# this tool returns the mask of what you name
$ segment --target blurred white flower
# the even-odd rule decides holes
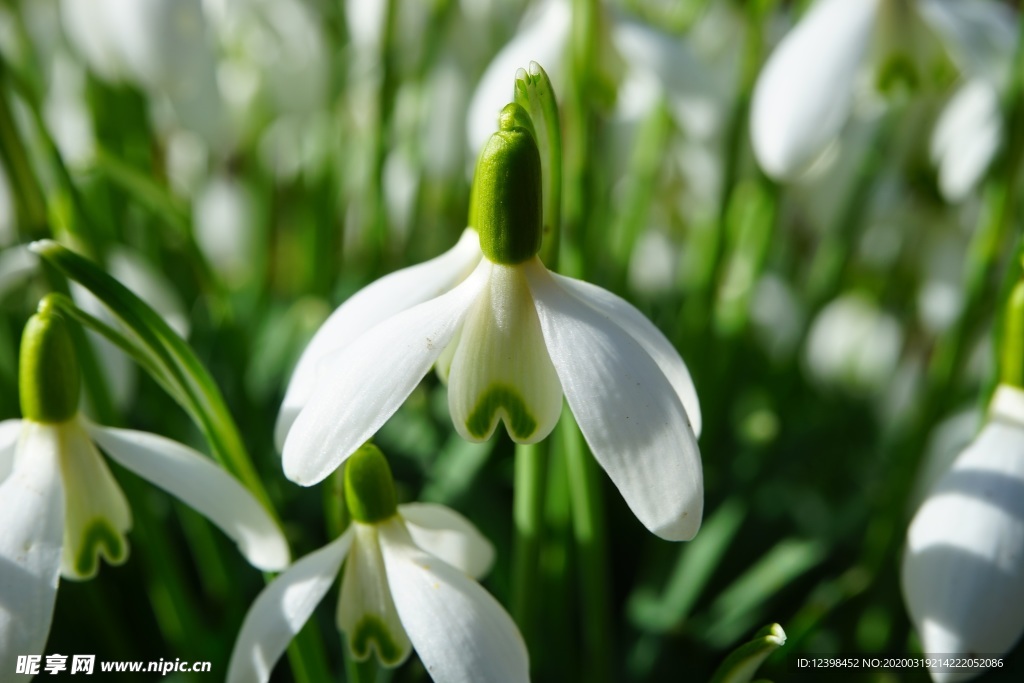
[[[132,82],[141,86],[157,99],[163,98],[176,119],[184,127],[201,134],[208,144],[218,149],[230,148],[231,140],[216,79],[216,58],[201,0],[61,0],[61,12],[64,28],[72,45],[96,73],[107,80]]]
[[[849,117],[865,64],[870,56],[883,81],[892,75],[921,78],[919,62],[944,50],[964,73],[975,73],[976,56],[986,54],[986,44],[991,43],[990,28],[1004,35],[1016,22],[1006,21],[1007,9],[1002,3],[989,0],[968,3],[957,0],[916,0],[909,2],[894,0],[819,0],[779,44],[760,74],[752,99],[751,134],[755,155],[766,173],[781,180],[792,180],[806,170],[838,134]],[[932,36],[942,39],[939,45]]]
[[[236,642],[226,680],[230,683],[266,683],[277,660],[341,573],[341,587],[336,614],[337,625],[347,636],[348,656],[359,662],[374,656],[384,667],[393,668],[406,661],[414,647],[431,678],[440,683],[478,681],[520,683],[529,679],[528,655],[521,637],[509,614],[475,581],[490,571],[495,550],[470,522],[448,507],[430,504],[396,505],[390,472],[382,454],[368,444],[350,459],[346,471],[345,492],[353,522],[337,540],[303,558],[274,580],[257,598],[246,617]]]
[[[987,422],[971,445],[958,456],[948,471],[936,482],[909,527],[902,567],[902,585],[907,608],[921,638],[924,652],[929,656],[968,657],[998,657],[1012,650],[1024,630],[1024,531],[1024,390],[1004,385],[999,387],[991,404]],[[938,683],[968,680],[984,672],[979,668],[957,671],[933,668],[930,675]]]
[[[229,284],[236,285],[244,281],[253,273],[257,251],[257,233],[256,216],[251,195],[242,183],[228,175],[217,175],[209,179],[197,195],[193,204],[193,223],[197,243],[206,257]]]
[[[973,79],[965,82],[952,97],[943,111],[934,129],[931,141],[931,156],[939,171],[939,188],[946,199],[953,202],[962,201],[974,188],[985,173],[1001,144],[1003,131],[1002,114],[998,92],[994,83],[981,79]]]
[[[847,294],[832,301],[822,310],[813,322],[808,336],[805,359],[808,370],[815,379],[826,384],[843,386],[856,391],[871,391],[883,389],[891,379],[899,361],[903,335],[897,320],[877,307],[872,301],[859,294]]]

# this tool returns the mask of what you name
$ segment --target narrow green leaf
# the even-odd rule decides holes
[[[169,393],[193,418],[210,444],[217,460],[249,488],[273,515],[273,508],[252,464],[240,435],[216,384],[185,341],[178,336],[159,315],[124,286],[88,260],[51,240],[42,240],[32,244],[30,248],[68,278],[77,281],[103,302],[138,339],[138,346],[145,349],[145,353],[131,353],[132,357],[152,356],[152,363],[144,363],[142,367],[153,374],[154,379],[170,389]],[[93,327],[110,339],[110,328]],[[89,318],[79,317],[82,322],[92,325]]]
[[[712,678],[710,683],[749,683],[766,657],[786,643],[786,635],[780,624],[772,624],[761,629],[752,640],[733,651],[723,662],[719,667]]]

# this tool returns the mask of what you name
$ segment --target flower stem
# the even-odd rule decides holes
[[[608,598],[610,593],[607,563],[604,505],[595,462],[570,411],[565,409],[560,424],[562,443],[568,468],[574,539],[576,546],[580,581],[585,649],[588,655],[585,661],[585,680],[601,683],[612,680],[613,666],[610,609]]]
[[[513,513],[515,529],[511,594],[511,612],[529,646],[532,642],[536,625],[537,610],[540,606],[536,600],[539,570],[539,553],[541,541],[544,506],[545,471],[547,448],[542,444],[517,444],[515,451],[515,471]]]

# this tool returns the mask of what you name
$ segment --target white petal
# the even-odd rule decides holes
[[[329,475],[393,414],[430,368],[450,340],[486,281],[486,265],[481,263],[470,277],[449,293],[413,307],[382,322],[326,361],[320,372],[322,378],[317,389],[289,432],[283,450],[283,464],[287,478],[302,485],[313,485]]]
[[[565,0],[548,0],[537,8],[536,14],[527,18],[519,32],[493,59],[482,76],[470,102],[467,121],[470,150],[474,155],[481,150],[493,133],[497,131],[498,116],[503,107],[514,99],[514,79],[517,69],[527,67],[531,60],[541,64],[552,79],[557,92],[561,90],[562,68],[565,58],[572,18],[570,3]]]
[[[48,636],[59,578],[64,526],[64,496],[59,467],[60,436],[54,427],[26,421],[13,472],[0,486],[0,577],[0,669],[7,677],[15,672],[17,655],[42,654]]]
[[[291,641],[303,626],[335,580],[353,540],[353,533],[351,529],[326,546],[302,558],[280,575],[260,593],[245,618],[233,650],[226,680],[230,683],[265,683],[270,677],[272,669]]]
[[[123,492],[84,428],[80,419],[75,419],[60,426],[61,443],[60,460],[63,480],[65,485],[66,519],[61,575],[70,579],[85,579],[93,577],[99,569],[101,555],[110,565],[119,565],[128,558],[128,543],[125,536],[132,526],[131,512]]]
[[[288,546],[279,528],[264,508],[240,482],[208,458],[181,443],[149,433],[88,425],[89,432],[95,440],[116,462],[178,498],[214,523],[236,542],[246,559],[257,568],[267,571],[277,571],[288,565],[290,558]]]
[[[332,353],[341,350],[379,323],[403,311],[440,295],[464,280],[481,258],[478,233],[467,228],[458,242],[452,249],[429,261],[391,273],[362,289],[340,306],[322,325],[303,352],[292,375],[275,428],[275,438],[278,449],[281,450],[290,427],[315,390],[318,378],[322,375],[321,361]]]
[[[512,439],[520,443],[535,443],[550,434],[561,413],[562,393],[558,378],[547,352],[533,301],[521,266],[490,265],[490,273],[486,287],[472,307],[459,334],[458,344],[448,372],[449,406],[455,428],[464,439],[476,442],[488,440],[501,419]]]
[[[804,170],[838,133],[849,115],[856,75],[868,48],[880,0],[821,0],[812,6],[802,21],[782,40],[765,65],[758,79],[752,99],[751,126],[752,145],[759,162],[767,174],[780,179],[791,179]]]
[[[1002,116],[998,94],[994,86],[985,80],[974,79],[963,85],[948,102],[935,126],[931,142],[932,159],[939,165],[939,186],[946,200],[956,202],[963,200],[982,178],[999,148],[1002,136]]]
[[[496,600],[477,583],[443,561],[417,548],[402,523],[396,520],[378,525],[380,539],[388,580],[397,609],[407,633],[432,680],[448,683],[521,683],[529,680],[529,662],[524,642],[511,618]]]
[[[474,578],[479,579],[487,574],[494,562],[495,550],[493,546],[470,521],[457,512],[443,505],[426,503],[413,503],[398,506],[399,511],[415,544],[421,548]]]
[[[702,423],[699,401],[694,385],[685,363],[673,345],[657,327],[629,302],[604,289],[586,282],[552,273],[557,283],[581,300],[607,317],[611,322],[624,330],[650,354],[652,358],[668,379],[683,405],[695,436],[700,437]]]
[[[412,650],[412,646],[399,618],[389,587],[377,535],[377,526],[354,522],[355,540],[345,566],[336,618],[339,628],[345,633],[350,655],[357,661],[365,661],[373,654],[380,663],[389,668],[398,666],[407,659]]]
[[[956,656],[996,656],[1008,652],[1024,632],[1024,569],[1024,425],[1007,423],[996,414],[970,447],[959,456],[948,473],[939,480],[910,524],[902,569],[903,590],[910,616],[919,630],[925,652]],[[949,676],[932,672],[935,680],[954,680]]]
[[[22,431],[22,420],[12,419],[0,422],[0,483],[4,480],[12,470],[15,450],[18,439]]]
[[[616,485],[632,511],[647,528],[666,540],[688,540],[696,534],[702,517],[703,489],[699,450],[681,401],[661,369],[639,343],[605,316],[586,305],[560,287],[538,261],[527,265],[527,273],[547,345],[569,404],[594,455]]]

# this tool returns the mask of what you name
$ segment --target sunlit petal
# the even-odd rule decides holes
[[[260,593],[247,614],[233,649],[226,680],[230,683],[264,683],[269,680],[272,669],[291,641],[303,626],[335,580],[352,543],[354,535],[351,529],[323,548],[304,557],[280,575]]]
[[[353,523],[356,538],[345,566],[337,614],[338,627],[346,634],[350,654],[357,661],[364,661],[372,655],[384,666],[396,667],[406,660],[411,652],[412,646],[399,618],[389,588],[375,526]]]
[[[487,267],[482,263],[470,277],[449,293],[411,308],[379,324],[325,362],[318,388],[288,433],[283,452],[284,470],[289,479],[303,485],[316,484],[331,473],[393,414],[430,368],[449,342],[486,281]]]
[[[194,450],[172,440],[149,433],[89,425],[88,430],[93,438],[113,460],[180,499],[215,524],[237,543],[244,556],[256,567],[268,571],[277,571],[288,565],[290,557],[287,544],[280,530],[264,508],[241,483],[209,459]]]
[[[557,283],[581,300],[609,318],[611,322],[624,330],[646,350],[664,373],[682,402],[695,435],[699,437],[702,425],[701,415],[698,397],[689,372],[677,350],[659,329],[629,302],[604,289],[586,282],[552,273]]]
[[[99,569],[101,555],[111,566],[123,563],[128,558],[128,544],[126,536],[132,525],[131,512],[123,492],[80,421],[76,419],[61,426],[59,432],[61,436],[60,462],[65,485],[66,519],[64,546],[61,571],[64,578],[85,579],[93,577]]]
[[[949,471],[935,484],[910,525],[902,569],[902,584],[907,607],[921,637],[925,652],[947,656],[996,656],[1010,651],[1024,632],[1024,613],[1018,608],[1024,601],[1024,391],[1001,386],[995,395],[989,421],[972,444],[957,457]],[[934,681],[949,681],[966,679],[946,672],[932,671]]]
[[[387,577],[397,610],[410,639],[431,678],[448,683],[521,683],[529,680],[529,663],[525,645],[513,621],[497,601],[477,583],[455,568],[416,547],[403,524],[395,519],[378,526]]]
[[[668,540],[688,540],[695,535],[700,525],[703,505],[702,471],[698,447],[681,401],[660,367],[632,336],[561,287],[538,261],[525,266],[545,339],[568,402],[591,449],[638,519],[651,531]]]
[[[448,373],[449,405],[454,425],[459,434],[470,441],[488,440],[501,419],[512,439],[521,443],[534,443],[544,438],[552,431],[561,413],[562,393],[558,378],[547,352],[534,304],[521,267],[492,264],[487,286],[473,305],[460,332],[458,344]]]
[[[443,505],[424,503],[413,503],[398,506],[399,511],[415,544],[424,550],[440,558],[474,578],[480,579],[489,572],[495,557],[494,547],[471,522],[457,512]]]
[[[359,291],[339,307],[324,323],[314,336],[298,361],[288,386],[275,429],[275,440],[280,451],[290,427],[313,393],[322,371],[321,361],[332,353],[345,348],[361,335],[388,318],[437,296],[452,288],[467,277],[481,257],[478,233],[468,228],[454,247],[443,254],[427,262],[391,273]]]
[[[849,115],[856,75],[868,48],[880,0],[820,0],[811,7],[804,18],[780,43],[762,70],[753,94],[751,114],[751,134],[753,147],[760,165],[768,174],[781,179],[790,179],[802,172],[838,133]]]
[[[64,496],[59,465],[60,434],[53,426],[25,422],[13,472],[0,485],[0,565],[0,669],[6,678],[14,673],[18,655],[43,654],[50,626],[59,578],[64,528]]]

